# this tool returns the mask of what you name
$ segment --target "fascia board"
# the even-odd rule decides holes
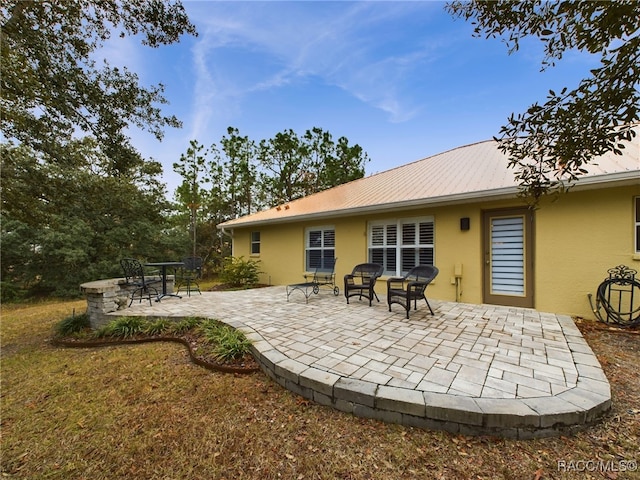
[[[292,223],[323,218],[336,218],[375,213],[386,213],[391,211],[417,209],[427,206],[435,206],[452,205],[464,203],[471,203],[480,199],[487,200],[494,200],[510,198],[514,198],[518,192],[517,186],[479,192],[471,192],[405,201],[350,208],[332,212],[328,211],[286,217],[280,219],[274,218],[256,221],[218,225],[217,229],[242,228],[252,226],[280,224]]]

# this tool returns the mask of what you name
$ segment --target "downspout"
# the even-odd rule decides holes
[[[221,230],[222,234],[227,236],[231,238],[232,239],[234,239],[233,229],[232,229],[229,231],[226,230],[224,226],[220,228],[222,229]]]
[[[231,250],[232,257],[234,253],[235,244],[234,239],[234,233],[232,228],[230,231],[228,231],[224,228],[226,227],[221,227],[220,229],[222,234],[227,236],[231,238],[232,240],[231,248],[232,252]]]

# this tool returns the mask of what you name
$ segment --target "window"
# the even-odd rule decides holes
[[[258,231],[254,231],[256,232],[251,232],[251,253],[252,255],[256,255],[260,254],[260,232]]]
[[[635,252],[640,254],[640,197],[635,197]]]
[[[368,236],[369,242],[369,261],[383,265],[385,275],[402,275],[415,266],[421,264],[434,265],[434,225],[433,216],[414,219],[402,219],[370,223]]]
[[[305,251],[305,267],[306,271],[315,271],[316,269],[327,270],[332,270],[335,257],[335,232],[334,227],[313,227],[306,230]]]

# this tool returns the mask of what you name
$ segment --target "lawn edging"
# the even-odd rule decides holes
[[[192,362],[207,369],[224,373],[243,374],[248,374],[257,372],[261,369],[258,366],[246,367],[227,365],[204,360],[195,354],[189,342],[183,338],[171,336],[157,336],[159,337],[122,339],[105,339],[85,341],[86,340],[69,340],[54,338],[51,340],[51,344],[58,347],[77,348],[108,347],[108,346],[131,345],[158,342],[170,342],[182,344],[186,347]]]

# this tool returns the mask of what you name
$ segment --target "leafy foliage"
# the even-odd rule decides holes
[[[214,320],[210,320],[202,324],[201,328],[204,336],[209,342],[216,345],[214,349],[214,354],[219,361],[223,362],[241,358],[250,352],[250,342],[246,337],[243,332],[233,328]]]
[[[172,167],[183,179],[175,194],[180,213],[173,218],[177,227],[188,231],[192,239],[193,255],[201,257],[218,272],[222,267],[222,262],[230,253],[230,242],[216,230],[216,225],[237,217],[254,213],[266,207],[293,200],[364,176],[367,155],[359,145],[349,145],[349,141],[343,136],[334,142],[330,133],[316,127],[299,136],[291,130],[276,134],[274,138],[257,142],[246,136],[242,136],[237,128],[229,127],[219,142],[207,147],[193,139],[188,149]]]
[[[550,192],[563,190],[587,171],[585,167],[594,157],[609,151],[619,153],[624,146],[621,142],[633,139],[632,123],[639,121],[640,95],[638,87],[640,80],[640,3],[634,0],[618,0],[607,2],[550,2],[536,0],[525,2],[498,1],[494,2],[450,2],[446,7],[452,15],[473,21],[475,36],[488,38],[503,37],[510,53],[517,51],[521,40],[530,36],[538,38],[544,45],[543,69],[554,66],[568,50],[577,50],[600,56],[600,67],[590,70],[591,75],[583,80],[574,89],[564,88],[559,92],[549,91],[545,104],[534,103],[523,113],[511,115],[499,135],[500,149],[509,156],[509,166],[516,169],[522,192],[536,203],[541,196]]]
[[[157,104],[165,104],[162,85],[149,88],[140,87],[136,73],[110,66],[106,61],[99,67],[94,54],[115,31],[119,36],[139,35],[143,44],[154,47],[175,42],[184,34],[196,34],[180,2],[153,0],[133,0],[125,2],[110,0],[80,0],[72,2],[35,1],[5,1],[0,9],[2,69],[0,84],[2,92],[0,125],[4,135],[39,152],[46,161],[64,163],[70,142],[78,135],[92,136],[98,142],[99,148],[110,161],[109,173],[124,174],[143,161],[125,133],[129,125],[147,129],[161,140],[165,126],[179,127],[180,123],[174,116],[163,116]]]
[[[67,317],[60,321],[55,327],[55,334],[62,337],[66,336],[70,336],[74,334],[79,333],[90,327],[89,315],[86,312],[81,314]]]
[[[37,152],[25,146],[0,145],[0,177],[2,182],[1,267],[2,279],[26,289],[39,289],[60,296],[79,295],[79,284],[95,279],[121,276],[119,259],[126,256],[147,259],[167,257],[186,250],[188,238],[166,227],[164,217],[168,204],[164,199],[164,187],[156,180],[161,166],[153,162],[143,163],[124,176],[112,176],[108,174],[109,162],[96,148],[95,142],[89,138],[70,144],[66,165],[45,162]]]
[[[349,146],[347,137],[340,137],[336,145],[330,133],[315,127],[306,131],[301,138],[290,129],[277,134],[273,139],[261,140],[258,153],[261,167],[264,171],[262,181],[267,201],[271,206],[287,202],[360,178],[364,177],[364,166],[369,158],[359,145]]]
[[[182,319],[177,322],[172,322],[169,329],[171,333],[178,334],[186,332],[195,328],[203,321],[201,318],[195,317],[189,317]]]
[[[137,317],[119,317],[109,323],[97,331],[95,333],[97,337],[113,337],[126,339],[144,333],[147,327],[147,320],[143,317]]]
[[[259,274],[264,272],[259,271],[259,266],[260,260],[256,261],[251,259],[245,260],[244,256],[238,257],[227,257],[225,260],[225,264],[221,274],[221,279],[232,286],[237,287],[250,287],[256,285],[259,279]]]
[[[174,116],[163,116],[158,106],[165,103],[162,86],[143,88],[134,72],[96,63],[97,52],[114,32],[121,36],[138,35],[143,44],[154,47],[175,42],[184,34],[196,34],[179,1],[137,0],[122,2],[111,0],[81,0],[72,2],[16,1],[4,2],[0,8],[2,77],[0,105],[2,202],[2,278],[18,288],[64,296],[79,295],[78,285],[85,281],[120,275],[118,260],[124,256],[147,258],[157,255],[163,257],[175,250],[183,250],[184,237],[168,230],[163,216],[168,208],[163,185],[156,180],[162,171],[160,163],[144,160],[132,146],[126,132],[131,127],[146,129],[161,139],[164,127],[181,125]]]
[[[175,323],[167,318],[158,318],[156,319],[151,319],[147,320],[143,328],[143,332],[148,335],[160,335],[166,333],[171,327]]]

